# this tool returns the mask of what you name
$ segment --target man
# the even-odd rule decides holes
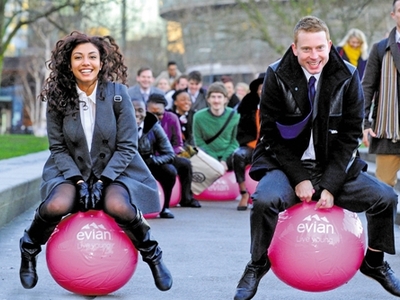
[[[191,111],[196,112],[201,109],[207,107],[208,105],[206,98],[206,92],[202,87],[202,76],[200,72],[198,71],[193,71],[188,74],[188,87],[187,89],[191,97],[193,103],[192,106]]]
[[[193,198],[193,194],[191,190],[191,186],[193,174],[190,160],[186,158],[177,156],[179,154],[184,150],[179,119],[174,113],[165,111],[165,107],[167,102],[164,96],[160,94],[151,94],[147,103],[147,111],[154,114],[157,117],[173,148],[175,153],[174,161],[172,163],[176,169],[181,183],[181,194],[180,207],[189,207],[200,208],[201,206],[197,200]]]
[[[358,156],[359,139],[361,138],[364,113],[362,88],[356,68],[348,63],[343,61],[332,45],[328,28],[322,20],[312,16],[301,18],[294,29],[294,42],[281,59],[268,67],[264,81],[260,105],[261,126],[260,131],[260,138],[254,151],[250,176],[259,182],[253,197],[253,207],[250,218],[251,226],[251,258],[237,286],[235,300],[252,299],[256,293],[260,280],[269,270],[271,265],[268,256],[268,249],[276,227],[279,213],[301,201],[316,201],[315,209],[328,209],[335,205],[354,212],[366,212],[368,223],[368,248],[360,269],[362,273],[376,280],[388,291],[394,295],[400,296],[400,283],[384,259],[384,252],[395,255],[394,236],[394,217],[396,213],[397,197],[392,188],[365,172],[367,165]]]
[[[228,102],[227,106],[233,108],[237,108],[238,104],[240,103],[240,99],[238,97],[235,93],[235,89],[233,81],[231,77],[229,76],[222,76],[221,81],[223,82],[228,94]]]
[[[128,93],[132,100],[142,100],[146,103],[150,95],[154,93],[164,94],[163,91],[153,86],[154,79],[152,71],[149,67],[142,67],[137,71],[136,82],[138,83],[128,89]]]
[[[400,32],[400,0],[394,0],[391,15],[396,24],[390,33],[388,37],[373,45],[367,64],[362,84],[365,98],[365,113],[363,142],[369,149],[369,153],[376,154],[376,177],[382,181],[394,187],[397,182],[397,173],[400,169],[400,138],[399,125],[398,104],[400,99],[398,73],[400,70],[400,52],[399,48]],[[369,121],[372,101],[374,101],[374,109],[372,113],[373,123]]]
[[[169,61],[167,65],[167,70],[162,71],[158,76],[157,75],[156,82],[157,82],[162,78],[166,78],[171,86],[173,83],[181,74],[180,70],[179,70],[175,61]]]

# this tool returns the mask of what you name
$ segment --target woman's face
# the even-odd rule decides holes
[[[83,43],[85,44],[80,44],[73,49],[71,56],[71,69],[75,77],[78,87],[82,90],[86,92],[88,87],[92,86],[96,81],[98,77],[98,74],[101,68],[100,55],[99,51],[93,44],[89,43]]]
[[[144,101],[140,100],[133,100],[132,103],[134,107],[136,120],[137,125],[140,125],[144,120],[146,116],[146,107]]]
[[[348,44],[351,45],[349,46],[355,49],[359,48],[361,46],[361,42],[358,38],[354,37],[352,37],[348,40]]]
[[[178,95],[177,96],[174,102],[175,105],[177,109],[180,114],[183,114],[189,111],[192,105],[192,102],[190,97],[188,93],[187,92],[183,92]]]
[[[157,86],[160,89],[165,92],[168,92],[170,90],[170,86],[168,80],[164,78],[161,78],[158,83]]]

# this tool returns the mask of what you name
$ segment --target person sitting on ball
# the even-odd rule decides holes
[[[39,97],[42,101],[47,101],[47,126],[50,155],[43,168],[41,188],[42,201],[36,211],[33,220],[20,239],[21,262],[20,271],[20,280],[23,288],[30,289],[36,286],[38,280],[36,265],[37,256],[57,225],[63,217],[71,213],[93,209],[101,209],[115,220],[118,225],[123,229],[150,268],[157,288],[164,291],[169,290],[172,285],[172,276],[163,261],[161,248],[152,236],[150,227],[142,214],[159,210],[159,201],[157,184],[141,157],[137,153],[137,129],[132,105],[126,88],[127,68],[123,62],[123,57],[114,39],[109,36],[91,36],[75,31],[57,42],[48,65],[51,72]],[[111,77],[117,82],[110,82]]]

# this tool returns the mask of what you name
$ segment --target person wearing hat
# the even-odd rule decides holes
[[[201,206],[197,200],[193,198],[193,194],[191,190],[191,185],[193,174],[190,160],[186,158],[177,156],[179,154],[184,150],[179,118],[173,113],[165,110],[167,103],[167,101],[163,95],[159,94],[151,94],[147,103],[147,111],[155,115],[158,119],[175,152],[174,159],[171,163],[175,168],[181,183],[181,198],[179,203],[181,207],[189,207],[200,208]]]
[[[241,196],[241,198],[237,207],[237,210],[242,211],[247,210],[250,196],[246,188],[245,177],[245,167],[251,163],[252,156],[259,134],[259,105],[262,87],[265,73],[260,73],[259,76],[250,83],[250,92],[246,94],[238,106],[237,110],[240,115],[237,134],[237,139],[240,146],[234,153],[234,159],[237,163],[235,170],[235,175],[238,180]]]

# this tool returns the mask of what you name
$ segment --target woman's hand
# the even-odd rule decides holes
[[[81,180],[77,182],[77,186],[79,193],[79,202],[80,210],[82,211],[86,211],[90,209],[90,196],[88,184],[82,180]]]

